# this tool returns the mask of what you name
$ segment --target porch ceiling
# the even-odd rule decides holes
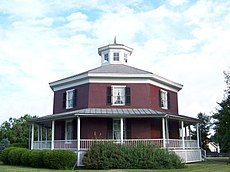
[[[176,114],[170,114],[152,109],[144,108],[94,108],[85,108],[87,109],[82,109],[69,112],[54,114],[32,119],[31,122],[34,123],[42,123],[47,122],[52,120],[65,119],[75,118],[76,116],[85,117],[91,117],[112,118],[121,117],[126,118],[161,118],[163,117],[171,119],[176,120],[184,121],[190,123],[195,123],[193,124],[200,123],[198,119],[185,116]]]

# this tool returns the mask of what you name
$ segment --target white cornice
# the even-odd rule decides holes
[[[122,84],[129,83],[147,83],[169,90],[176,92],[177,92],[181,89],[182,89],[183,85],[177,83],[169,80],[167,79],[154,74],[128,74],[108,73],[90,73],[87,72],[67,78],[53,82],[49,84],[53,91],[56,91],[80,85],[90,83],[113,83],[111,84],[118,83],[124,83]]]

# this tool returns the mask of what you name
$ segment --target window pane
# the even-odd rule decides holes
[[[113,87],[113,104],[122,105],[126,104],[125,103],[125,87]]]
[[[76,90],[68,90],[66,93],[66,108],[73,108],[74,96],[74,91]]]

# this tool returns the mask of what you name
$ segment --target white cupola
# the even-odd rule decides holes
[[[114,43],[98,48],[98,53],[101,57],[101,65],[116,64],[127,64],[128,60],[128,57],[130,57],[132,53],[133,49],[129,47],[122,44],[120,44],[116,43],[116,36],[114,39]]]

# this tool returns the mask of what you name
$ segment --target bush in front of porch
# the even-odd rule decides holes
[[[173,152],[160,148],[155,145],[151,144],[147,145],[143,144],[131,145],[124,145],[112,143],[95,143],[86,153],[83,158],[83,163],[87,169],[93,169],[161,169],[165,168],[169,169],[170,168],[184,168],[185,166],[179,156],[178,156]]]
[[[20,148],[10,147],[9,148],[5,148],[2,152],[0,159],[4,164],[9,165],[16,165],[34,167],[42,168],[63,169],[67,169],[72,168],[76,161],[76,155],[73,151],[61,150],[29,150],[24,148]]]

